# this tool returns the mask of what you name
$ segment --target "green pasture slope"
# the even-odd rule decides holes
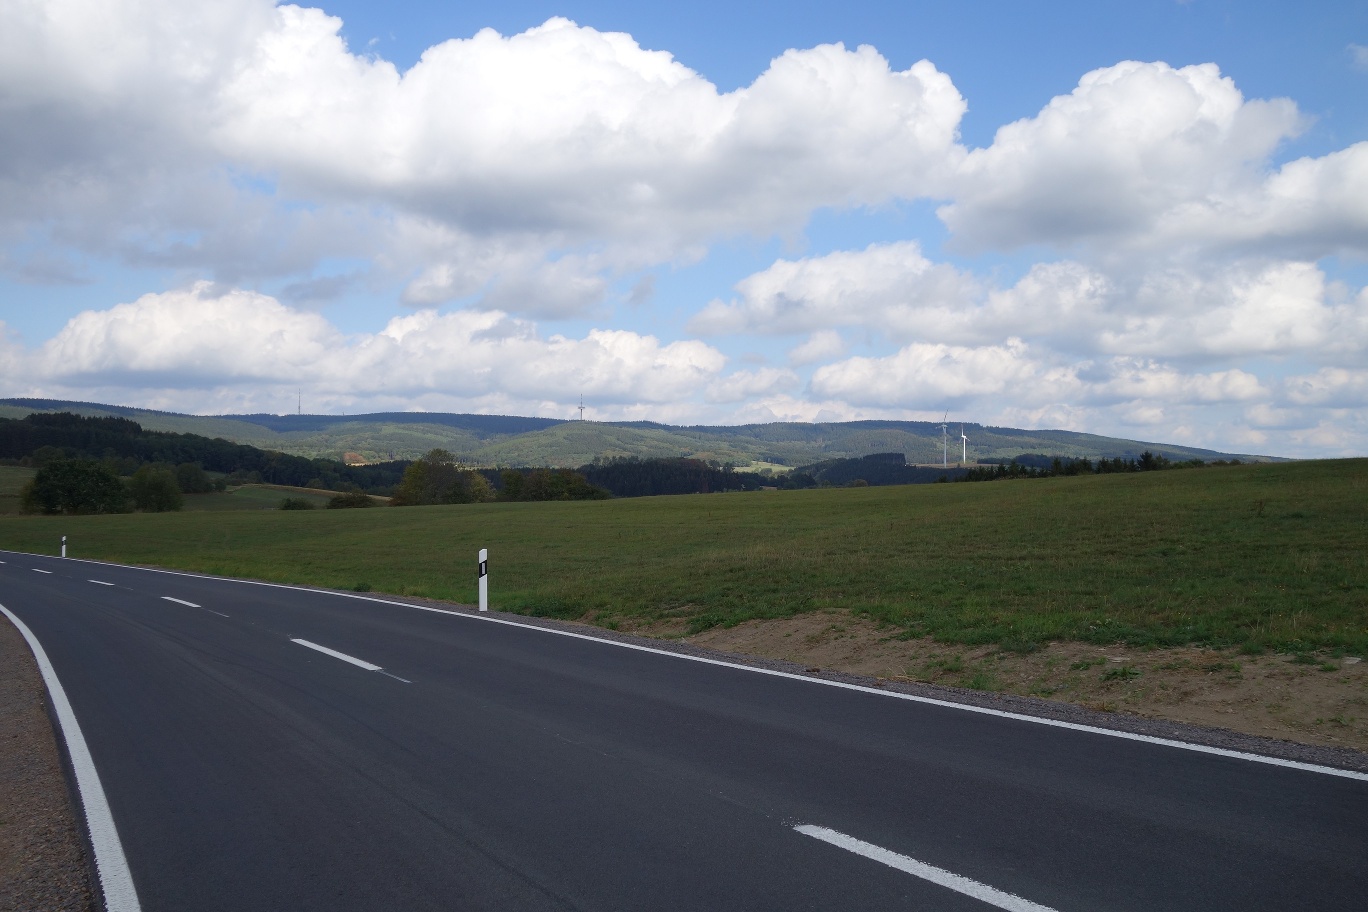
[[[328,501],[340,492],[316,490],[291,486],[254,484],[237,487],[225,492],[185,495],[184,509],[188,511],[222,512],[227,511],[276,510],[283,499],[288,498],[302,499],[312,504],[314,508],[326,508]]]
[[[1056,639],[1140,645],[1239,645],[1251,650],[1368,650],[1368,460],[1357,459],[1021,481],[666,497],[566,503],[520,503],[292,513],[275,511],[77,517],[0,516],[0,547],[54,554],[61,534],[68,534],[72,555],[320,586],[474,601],[476,549],[490,549],[491,600],[495,608],[615,626],[625,619],[678,620],[689,630],[820,609],[849,611],[888,623],[891,635],[933,635],[949,643],[998,643],[1013,650]]]

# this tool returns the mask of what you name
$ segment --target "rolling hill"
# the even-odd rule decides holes
[[[942,454],[940,425],[928,421],[865,421],[822,423],[783,422],[732,426],[673,426],[648,422],[595,422],[511,416],[403,412],[356,415],[242,415],[196,416],[104,404],[42,399],[0,399],[0,417],[19,418],[31,413],[67,411],[89,416],[110,415],[134,419],[146,429],[198,434],[301,456],[341,459],[352,453],[367,461],[413,458],[440,446],[473,464],[575,467],[610,457],[691,457],[747,465],[795,466],[882,452],[904,452],[909,463],[940,464]],[[1075,457],[1138,457],[1145,449],[1173,460],[1238,458],[1247,461],[1276,461],[1268,457],[1054,430],[1026,430],[965,423],[970,461],[1007,459],[1029,453]],[[950,461],[958,462],[958,423],[951,441]]]

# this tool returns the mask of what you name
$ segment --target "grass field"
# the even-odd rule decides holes
[[[1341,460],[1026,481],[625,499],[600,502],[507,504],[288,513],[273,511],[77,517],[0,516],[0,548],[54,553],[61,534],[70,536],[71,555],[339,588],[356,588],[469,602],[474,600],[476,549],[490,548],[491,600],[495,608],[606,624],[671,622],[691,632],[759,617],[780,617],[815,609],[844,610],[887,624],[891,632],[1024,651],[1050,639],[1145,645],[1205,644],[1281,650],[1368,650],[1368,460]]]
[[[303,499],[318,508],[325,508],[328,502],[337,492],[278,485],[245,485],[226,492],[191,495],[186,495],[184,509],[193,512],[213,512],[278,509],[281,500],[288,498]]]

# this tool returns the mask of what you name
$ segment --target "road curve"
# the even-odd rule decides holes
[[[1368,878],[1368,781],[967,711],[622,647],[612,643],[332,594],[7,552],[0,555],[0,602],[30,629],[59,677],[99,775],[142,910],[558,909],[747,910],[811,909],[1236,910],[1363,907]]]

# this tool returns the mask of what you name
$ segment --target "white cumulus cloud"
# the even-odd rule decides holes
[[[925,332],[927,322],[948,323],[980,294],[980,282],[952,266],[927,260],[916,241],[871,245],[863,251],[841,251],[795,261],[782,260],[736,284],[739,297],[730,304],[714,300],[689,324],[692,330],[709,333],[750,332],[790,334],[840,326],[873,326],[903,338]]]
[[[1073,371],[1038,361],[1023,342],[1011,338],[1001,345],[974,347],[914,343],[887,357],[856,357],[817,368],[810,384],[815,395],[860,405],[923,408],[941,403],[956,404],[1010,392],[1013,402],[1068,399],[1076,395],[1081,386]]]
[[[212,388],[300,384],[342,400],[439,396],[448,402],[496,397],[519,402],[570,402],[582,394],[607,404],[664,403],[693,398],[719,376],[725,365],[724,355],[704,343],[688,340],[663,343],[655,337],[619,330],[590,330],[584,337],[542,336],[534,324],[496,311],[460,311],[443,315],[429,309],[391,320],[380,332],[344,335],[317,313],[295,310],[266,295],[233,289],[220,292],[212,283],[200,282],[185,290],[149,295],[104,311],[87,311],[72,319],[54,338],[26,358],[35,378],[57,386]]]
[[[1046,238],[1065,243],[1125,231],[1211,189],[1214,184],[1265,158],[1280,140],[1295,133],[1301,121],[1291,101],[1246,102],[1234,83],[1211,64],[1174,69],[1166,64],[1129,61],[1085,74],[1072,94],[1054,98],[1037,116],[1001,127],[990,148],[973,150],[963,164],[956,201],[942,209],[941,215],[955,232],[970,235],[979,243],[1024,244]]]
[[[495,287],[499,306],[527,305],[527,313],[558,314],[592,305],[616,271],[697,255],[699,246],[724,236],[799,229],[817,207],[875,204],[921,193],[945,180],[965,104],[949,78],[925,60],[898,72],[873,48],[830,45],[784,52],[749,85],[726,94],[665,52],[641,48],[630,35],[594,30],[560,18],[511,37],[490,30],[436,44],[404,73],[386,60],[352,52],[340,35],[342,21],[319,10],[256,0],[53,0],[18,4],[0,38],[0,137],[7,151],[0,172],[0,228],[14,238],[37,226],[82,250],[129,259],[222,269],[219,278],[300,272],[318,258],[372,248],[378,261],[417,275],[407,296],[421,306]],[[311,228],[311,214],[342,229],[335,247]],[[575,263],[570,293],[548,298],[548,290]],[[434,243],[417,252],[400,241],[423,230]],[[230,228],[246,218],[259,224],[235,242]]]

